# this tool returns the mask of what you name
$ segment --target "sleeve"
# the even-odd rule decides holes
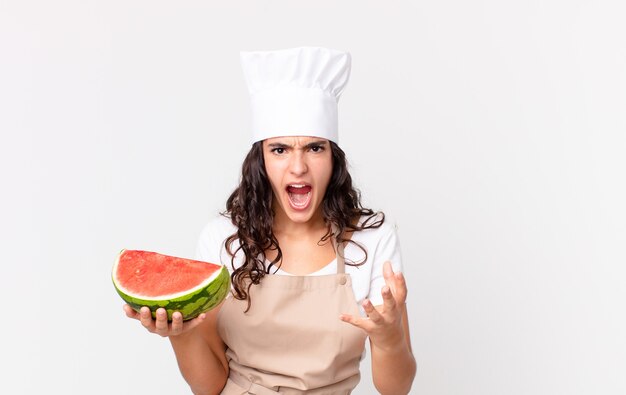
[[[226,251],[225,242],[227,238],[236,232],[236,228],[229,220],[220,215],[210,220],[202,230],[198,238],[195,254],[195,259],[198,260],[226,266],[231,274],[233,271],[233,262],[230,256]],[[239,255],[234,263],[237,268],[240,264],[241,256]],[[236,240],[232,247],[236,250],[239,244]]]
[[[208,222],[202,230],[198,238],[195,253],[195,259],[198,260],[218,264],[223,264],[223,256],[222,252],[225,239],[222,229],[222,225],[218,218],[214,218]]]
[[[216,255],[214,249],[215,243],[211,239],[210,226],[209,222],[202,230],[198,238],[196,248],[195,255],[195,259],[198,260],[208,262],[217,262],[213,259]]]
[[[373,256],[367,258],[372,260],[372,271],[368,298],[374,306],[383,305],[383,300],[381,292],[386,283],[383,274],[383,265],[385,261],[391,261],[394,272],[403,272],[401,252],[399,240],[397,233],[397,226],[394,222],[384,227],[387,229],[382,229],[382,235],[378,241]]]

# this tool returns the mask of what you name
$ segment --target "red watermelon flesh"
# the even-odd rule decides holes
[[[169,320],[174,312],[179,310],[186,321],[214,307],[224,299],[230,287],[230,276],[224,266],[200,261],[165,255],[154,252],[135,250],[122,250],[115,263],[112,274],[113,282],[118,293],[130,306],[137,311],[143,306],[149,307],[153,313],[160,307],[166,308]]]
[[[127,250],[120,257],[117,272],[117,280],[124,285],[126,290],[138,296],[155,297],[174,294],[195,288],[217,271],[221,269],[222,266],[204,262],[142,251]]]

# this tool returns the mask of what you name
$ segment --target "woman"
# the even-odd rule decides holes
[[[220,306],[186,323],[178,312],[169,325],[161,308],[154,321],[146,307],[138,314],[125,305],[126,315],[140,321],[150,331],[170,338],[182,374],[195,394],[349,394],[359,382],[359,363],[362,358],[366,338],[370,339],[373,378],[376,388],[383,394],[407,394],[415,374],[415,362],[411,350],[406,307],[406,285],[401,272],[394,273],[401,265],[395,229],[384,220],[384,215],[362,208],[359,193],[353,188],[344,153],[337,144],[337,101],[349,78],[351,59],[349,53],[316,47],[300,47],[286,50],[242,53],[242,63],[252,98],[254,144],[243,164],[241,183],[228,200],[225,215],[213,219],[204,229],[198,243],[197,259],[228,264],[234,291]]]

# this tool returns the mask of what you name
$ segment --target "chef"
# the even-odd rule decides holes
[[[221,305],[191,321],[183,322],[180,313],[175,313],[170,324],[162,308],[154,320],[145,306],[138,314],[125,305],[126,315],[140,321],[149,331],[169,338],[183,376],[195,394],[349,394],[359,382],[365,342],[370,341],[374,385],[381,394],[408,394],[415,375],[416,365],[411,349],[406,302],[407,287],[402,272],[402,263],[396,228],[383,214],[362,206],[358,190],[353,186],[344,151],[338,146],[338,101],[348,82],[351,68],[351,56],[348,52],[318,47],[300,47],[279,50],[240,52],[240,58],[251,101],[252,115],[252,146],[243,162],[240,183],[227,200],[225,212],[210,219],[199,237],[196,259],[227,265],[231,274],[232,292]]]

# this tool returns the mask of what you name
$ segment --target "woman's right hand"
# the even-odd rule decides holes
[[[199,316],[191,320],[183,322],[181,313],[177,311],[172,314],[172,322],[168,322],[166,310],[162,308],[157,309],[156,314],[156,319],[153,319],[150,309],[145,306],[141,307],[140,312],[137,312],[126,303],[123,307],[127,317],[138,320],[149,332],[157,334],[163,337],[169,337],[176,336],[187,333],[204,321],[206,317],[205,313],[200,314]]]

